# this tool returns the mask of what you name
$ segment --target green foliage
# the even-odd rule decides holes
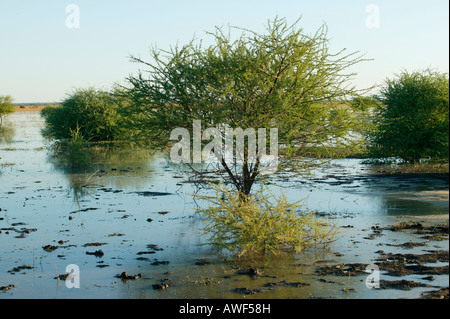
[[[266,189],[262,189],[244,200],[237,192],[224,188],[222,184],[215,185],[217,193],[215,197],[197,196],[214,204],[205,209],[197,210],[204,215],[207,224],[203,230],[209,237],[211,243],[236,253],[241,256],[247,254],[272,253],[278,254],[285,248],[290,248],[300,252],[310,247],[327,244],[333,237],[335,233],[334,228],[323,220],[317,218],[313,212],[302,211],[301,202],[289,203],[283,193],[277,198]]]
[[[55,155],[57,156],[65,162],[65,164],[73,168],[77,167],[81,167],[87,164],[88,162],[87,142],[80,131],[79,126],[74,130],[70,130],[70,138],[66,139],[63,141],[55,145]]]
[[[75,131],[82,135],[84,140],[93,142],[102,141],[111,141],[123,138],[123,131],[120,127],[121,118],[117,111],[118,107],[126,103],[123,97],[107,92],[91,88],[77,90],[62,102],[61,107],[55,107],[47,106],[41,112],[46,122],[46,128],[43,133],[49,137],[59,140],[70,139]]]
[[[394,79],[387,79],[381,91],[381,99],[384,105],[380,108],[375,117],[375,130],[369,134],[371,153],[377,157],[398,157],[407,162],[415,163],[424,158],[439,159],[448,159],[449,153],[449,85],[448,74],[438,72],[427,69],[427,70],[410,73],[404,71]]]
[[[248,128],[278,128],[278,140],[290,150],[287,154],[301,154],[315,146],[326,147],[344,146],[349,148],[361,145],[362,139],[350,133],[359,131],[362,127],[356,111],[344,101],[360,92],[349,86],[347,82],[354,74],[348,72],[347,68],[364,60],[357,53],[329,52],[326,26],[321,27],[315,34],[309,35],[296,25],[289,26],[285,19],[276,18],[268,23],[264,35],[235,27],[227,35],[220,29],[208,34],[213,37],[214,44],[206,48],[192,42],[181,47],[175,47],[167,51],[154,49],[152,53],[153,63],[146,62],[139,58],[132,57],[133,61],[143,64],[148,72],[129,77],[131,87],[129,92],[134,104],[124,111],[135,116],[127,118],[129,127],[138,128],[140,136],[160,147],[170,146],[170,132],[176,127],[185,128],[192,134],[192,124],[194,120],[202,120],[202,130],[221,124],[234,129],[239,127],[244,130]],[[261,169],[258,157],[256,164],[252,166],[244,160],[242,164],[221,162],[239,193],[248,194]],[[230,33],[235,30],[243,33],[234,40]],[[237,166],[233,173],[231,165]]]
[[[15,111],[15,107],[12,100],[11,96],[7,95],[5,96],[0,96],[0,124],[1,124],[5,115],[11,113]]]

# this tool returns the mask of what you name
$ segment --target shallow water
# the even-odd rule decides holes
[[[319,276],[314,273],[317,266],[341,263],[358,263],[371,264],[379,255],[378,251],[408,253],[422,253],[427,250],[448,249],[448,239],[427,242],[422,246],[406,249],[389,245],[412,241],[426,242],[410,232],[384,232],[374,237],[371,227],[375,225],[391,225],[404,220],[419,220],[434,223],[448,222],[448,180],[418,180],[375,179],[370,176],[372,168],[357,159],[335,160],[324,164],[308,178],[296,174],[281,172],[270,177],[271,188],[276,195],[281,188],[291,201],[304,199],[305,208],[317,211],[341,227],[336,240],[328,249],[257,260],[238,260],[206,244],[202,234],[203,220],[193,212],[200,203],[193,200],[192,193],[199,191],[193,183],[186,183],[190,176],[185,167],[169,163],[162,157],[145,151],[125,150],[99,153],[85,169],[72,170],[50,155],[48,142],[41,137],[42,119],[38,112],[18,112],[10,115],[2,128],[0,142],[0,287],[14,284],[14,288],[0,293],[0,298],[283,298],[414,298],[431,288],[416,288],[409,291],[368,289],[365,283],[366,276],[345,277]],[[63,280],[54,279],[59,274],[64,274],[69,264],[78,265],[80,288],[68,288]],[[438,287],[448,287],[448,275],[437,275],[433,282],[424,281],[420,275],[407,277]],[[114,276],[123,272],[143,275],[138,280],[122,280]],[[168,279],[174,285],[165,290],[157,290],[152,286]],[[248,269],[258,267],[262,272],[261,276],[249,276]],[[88,254],[100,249],[105,253],[101,258]],[[302,288],[283,283],[307,283]],[[43,250],[46,245],[58,247],[52,251]],[[14,271],[15,267],[24,265],[33,267]],[[381,279],[396,280],[386,275],[381,271]],[[83,246],[98,241],[102,246]]]

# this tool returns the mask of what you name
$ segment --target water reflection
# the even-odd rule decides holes
[[[62,154],[58,153],[58,149],[54,147],[49,151],[48,160],[53,166],[56,171],[62,173],[64,177],[68,179],[70,187],[75,198],[79,198],[87,195],[91,195],[94,189],[108,187],[113,189],[111,190],[137,189],[145,185],[151,181],[153,175],[152,164],[155,159],[155,154],[149,150],[109,146],[96,147],[92,148],[84,148],[79,151],[76,158],[67,158]],[[70,162],[79,160],[80,158],[85,159],[81,162]]]
[[[3,144],[9,144],[13,142],[14,141],[15,131],[15,127],[10,123],[7,122],[0,125],[0,145]]]

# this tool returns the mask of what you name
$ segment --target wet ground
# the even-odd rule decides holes
[[[276,193],[281,188],[292,201],[304,199],[305,207],[317,211],[319,215],[337,224],[339,231],[336,239],[329,247],[300,254],[288,253],[282,256],[240,260],[205,244],[202,218],[194,213],[196,207],[203,204],[193,200],[192,193],[200,191],[182,166],[173,165],[157,155],[129,149],[99,152],[84,169],[74,170],[52,157],[40,132],[43,122],[38,112],[22,112],[10,115],[0,132],[0,298],[318,298],[448,298],[448,211],[449,207],[448,174],[389,174],[355,159],[335,160],[323,165],[308,178],[288,172],[280,172],[270,178],[271,188]]]

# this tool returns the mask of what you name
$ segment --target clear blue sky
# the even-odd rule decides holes
[[[122,83],[129,74],[135,73],[139,66],[129,62],[129,54],[141,56],[145,60],[148,56],[148,48],[154,45],[164,49],[178,42],[183,44],[195,37],[208,39],[204,32],[213,30],[215,26],[235,25],[262,32],[266,22],[276,16],[286,17],[290,24],[302,15],[301,27],[310,32],[317,30],[324,21],[328,25],[332,51],[337,51],[345,47],[350,51],[360,51],[373,61],[358,65],[354,70],[359,73],[354,82],[361,88],[381,83],[403,69],[410,71],[431,67],[448,73],[449,47],[449,0],[408,1],[404,0],[385,1],[341,0],[231,0],[224,1],[206,0],[173,0],[169,1],[119,0],[0,0],[0,95],[11,95],[17,103],[42,102],[59,102],[74,89],[92,86],[109,90],[114,83]],[[72,12],[66,12],[66,8],[70,3],[79,7],[79,28],[68,28],[65,21]],[[379,20],[374,20],[376,11],[366,11],[372,3],[379,11]]]

